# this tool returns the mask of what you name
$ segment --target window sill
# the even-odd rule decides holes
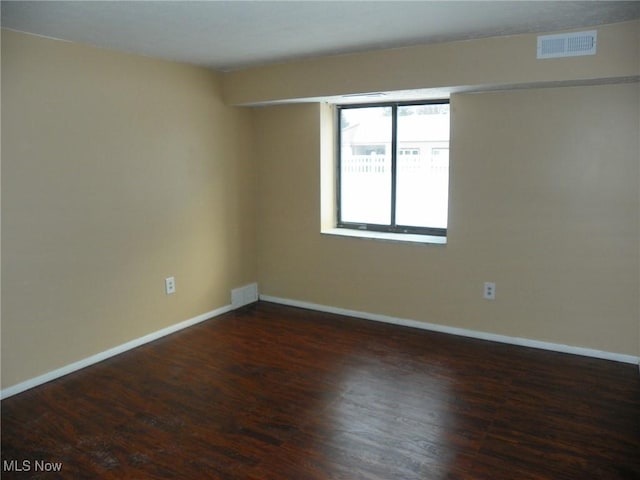
[[[340,236],[357,238],[378,240],[405,243],[418,243],[423,244],[446,245],[447,241],[447,237],[414,234],[394,233],[359,230],[343,228],[331,228],[329,229],[324,229],[320,232],[323,234]]]

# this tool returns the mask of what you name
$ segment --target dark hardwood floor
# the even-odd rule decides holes
[[[474,340],[259,302],[2,401],[2,478],[208,479],[292,480],[337,479],[352,480],[471,479],[512,480],[555,479],[640,479],[640,379],[637,366]],[[61,463],[60,473],[40,471],[57,463]],[[16,465],[30,471],[16,472]]]

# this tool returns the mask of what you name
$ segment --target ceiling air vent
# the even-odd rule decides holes
[[[596,54],[597,36],[597,30],[587,31],[563,34],[546,35],[537,37],[537,58],[540,59],[566,57],[590,55]]]

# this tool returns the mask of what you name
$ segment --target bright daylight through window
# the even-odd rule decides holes
[[[360,106],[341,106],[338,111],[339,130],[338,195],[338,227],[363,230],[445,236],[447,227],[449,160],[449,103],[440,101],[408,104],[392,104]]]

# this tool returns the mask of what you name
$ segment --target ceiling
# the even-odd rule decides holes
[[[199,65],[221,71],[227,71],[312,57],[501,35],[552,31],[617,22],[640,18],[640,1],[346,1],[236,1],[1,1],[1,27],[59,39],[158,58]]]

